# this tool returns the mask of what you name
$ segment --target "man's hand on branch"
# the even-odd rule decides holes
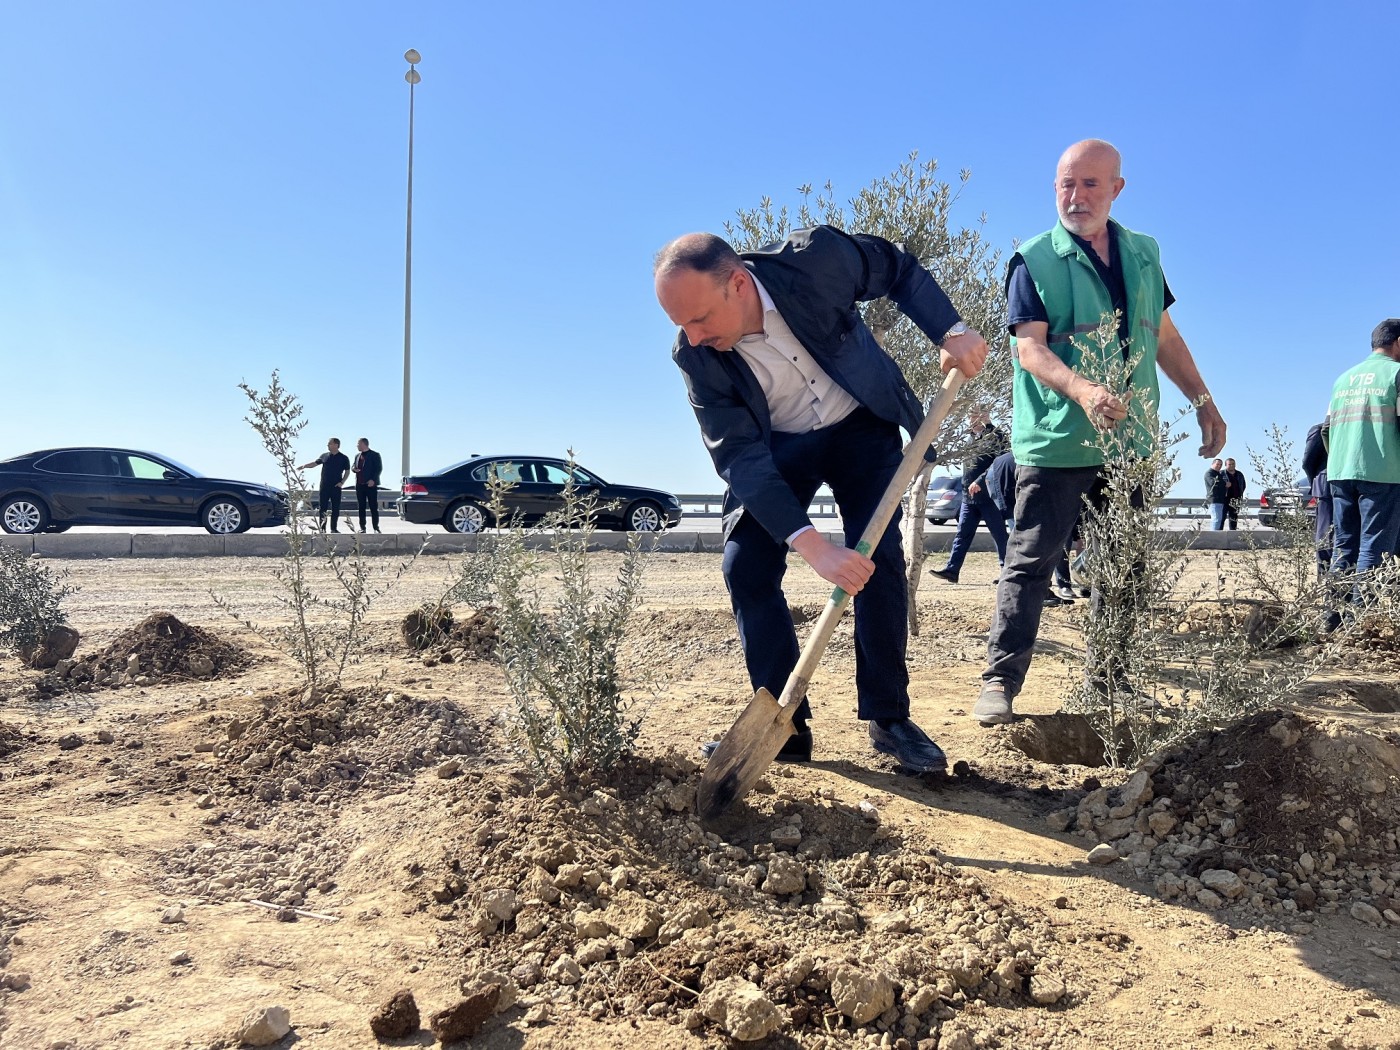
[[[1085,381],[1076,398],[1095,428],[1100,431],[1109,431],[1115,428],[1118,422],[1127,417],[1127,404],[1105,387]]]
[[[810,530],[793,539],[792,547],[824,579],[852,595],[858,594],[873,574],[875,567],[873,561],[851,549],[832,544],[814,530]]]

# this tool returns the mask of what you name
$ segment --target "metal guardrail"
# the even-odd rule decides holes
[[[1209,507],[1202,499],[1180,498],[1169,498],[1159,501],[1154,511],[1159,515],[1172,518],[1209,518]],[[704,518],[719,517],[723,494],[677,494],[685,517]],[[814,518],[839,516],[833,496],[819,494],[809,507],[809,515]],[[1246,501],[1240,512],[1240,517],[1245,518],[1257,517],[1258,508],[1257,501]]]

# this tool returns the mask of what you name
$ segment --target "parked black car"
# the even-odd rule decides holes
[[[963,484],[960,477],[934,477],[930,479],[927,495],[926,514],[931,522],[939,526],[957,520],[960,514],[964,495]]]
[[[491,499],[488,483],[493,476],[512,486],[503,496],[508,516],[528,525],[563,507],[565,487],[569,480],[569,465],[565,460],[530,456],[475,457],[430,474],[405,477],[397,506],[402,520],[416,524],[440,524],[449,532],[474,533],[495,525],[488,507]],[[682,517],[678,497],[655,489],[610,484],[576,463],[573,467],[573,484],[581,497],[597,495],[599,527],[648,533],[676,526]]]
[[[1259,498],[1258,524],[1262,527],[1275,527],[1277,519],[1283,515],[1296,515],[1301,510],[1310,521],[1315,521],[1317,513],[1316,501],[1311,495],[1311,487],[1306,478],[1299,478],[1291,489],[1272,488],[1264,489]]]
[[[75,525],[124,526],[141,525],[202,526],[214,534],[239,533],[253,527],[279,526],[286,521],[287,494],[262,484],[205,477],[169,458],[148,452],[114,448],[79,447],[44,450],[0,461],[0,527],[12,534],[61,532]]]

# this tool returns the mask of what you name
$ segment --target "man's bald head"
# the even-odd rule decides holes
[[[708,233],[690,233],[681,236],[668,243],[655,255],[653,277],[659,282],[677,270],[687,270],[708,275],[720,282],[731,273],[742,268],[742,261],[729,243],[716,235]]]
[[[1057,166],[1057,172],[1080,157],[1099,157],[1109,159],[1112,165],[1113,178],[1120,178],[1122,164],[1121,155],[1117,148],[1105,140],[1091,138],[1077,142],[1066,149],[1062,155]]]

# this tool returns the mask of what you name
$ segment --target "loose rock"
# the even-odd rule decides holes
[[[395,992],[369,1019],[370,1028],[374,1035],[381,1039],[393,1039],[405,1037],[418,1029],[420,1022],[420,1013],[412,992],[406,987]]]
[[[430,1029],[440,1042],[446,1044],[475,1037],[489,1018],[494,1014],[500,993],[500,986],[493,984],[430,1016],[429,1023]]]
[[[765,1038],[783,1026],[783,1016],[775,1004],[766,998],[757,986],[737,976],[732,976],[714,984],[703,993],[698,1004],[703,1015],[722,1027],[731,1038],[744,1043]]]
[[[242,1020],[233,1037],[242,1045],[253,1046],[269,1046],[279,1041],[291,1031],[289,1010],[281,1006],[272,1006],[254,1010]]]

